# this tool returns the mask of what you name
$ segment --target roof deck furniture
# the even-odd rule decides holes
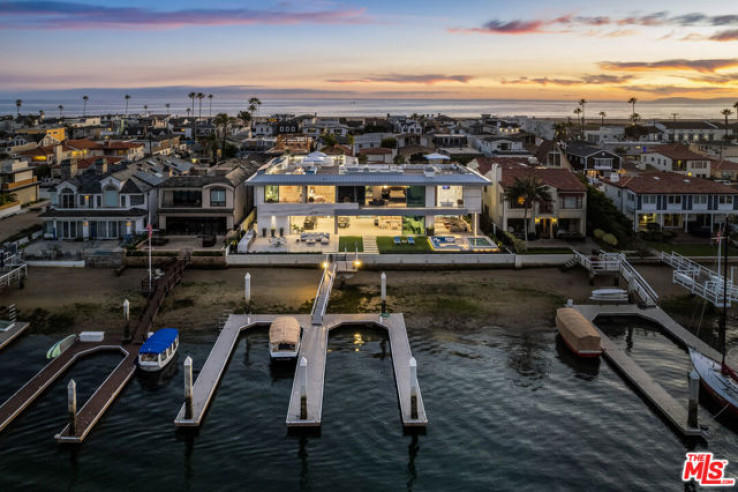
[[[414,237],[410,236],[408,237],[407,238],[407,243],[414,246],[415,244],[415,242]]]
[[[394,239],[394,245],[401,245],[402,241],[401,242],[401,237],[397,236],[395,236]]]

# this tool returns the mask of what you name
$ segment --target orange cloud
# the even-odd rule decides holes
[[[474,78],[468,75],[423,74],[417,75],[391,74],[382,75],[358,78],[350,79],[330,79],[326,81],[330,83],[347,84],[353,84],[360,83],[362,84],[381,83],[417,84],[431,85],[446,82],[453,82],[466,84]]]
[[[615,62],[605,61],[598,64],[603,70],[638,71],[653,71],[686,70],[695,71],[703,73],[713,73],[718,70],[728,68],[738,67],[738,59],[702,59],[695,60],[677,59],[652,62]]]

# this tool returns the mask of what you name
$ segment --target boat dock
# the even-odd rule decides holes
[[[297,363],[286,421],[288,427],[317,427],[321,425],[327,343],[330,330],[347,325],[368,325],[388,330],[402,423],[406,427],[423,427],[428,423],[417,379],[411,380],[412,372],[410,366],[412,355],[402,314],[392,314],[382,317],[378,314],[332,314],[323,316],[323,322],[319,325],[312,324],[312,315],[294,315],[304,330],[298,361],[305,357],[307,366]],[[241,331],[257,326],[265,326],[281,315],[235,315],[231,314],[192,387],[192,413],[188,418],[186,405],[182,406],[174,422],[177,427],[195,427],[200,426],[219,384]],[[305,380],[306,417],[301,419],[302,385]],[[413,392],[415,392],[415,410],[413,411]]]
[[[682,347],[691,346],[696,347],[700,350],[710,349],[704,353],[711,356],[716,352],[669,317],[664,311],[657,307],[643,308],[633,305],[574,305],[573,307],[593,323],[600,335],[603,349],[603,354],[607,361],[637,389],[640,394],[684,436],[706,438],[706,432],[702,428],[688,426],[688,410],[674,398],[629,356],[624,352],[596,326],[596,318],[603,316],[634,316],[655,322],[661,326],[666,334],[678,342]]]
[[[161,279],[156,284],[156,288],[148,297],[146,306],[136,322],[131,333],[127,324],[122,343],[120,335],[106,332],[101,342],[82,342],[78,339],[68,348],[50,362],[0,406],[0,432],[4,429],[72,366],[80,358],[100,352],[117,352],[124,356],[122,360],[75,415],[74,433],[70,425],[65,426],[55,437],[60,443],[81,443],[88,435],[102,416],[135,373],[137,355],[146,333],[151,327],[161,305],[168,294],[180,280],[190,258],[186,256],[170,263]]]
[[[0,350],[1,350],[12,342],[16,338],[19,336],[30,326],[28,322],[12,321],[7,327],[0,329]]]

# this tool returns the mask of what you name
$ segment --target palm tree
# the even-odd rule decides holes
[[[721,114],[724,116],[725,120],[726,131],[727,131],[728,123],[728,118],[732,113],[733,112],[729,109],[727,108],[723,110],[722,109]]]
[[[39,120],[42,122],[45,116],[45,111],[43,110],[39,110]]]
[[[186,110],[188,119],[189,119],[191,110],[191,108],[187,107]]]
[[[17,115],[19,118],[19,113],[23,102],[21,99],[17,99],[15,102],[16,107],[17,111]]]
[[[258,110],[262,103],[259,99],[255,97],[251,97],[248,102],[249,106],[248,107],[250,112],[257,112],[258,115]]]
[[[587,102],[586,99],[583,98],[579,100],[578,103],[582,110],[582,125],[584,128],[585,122],[585,106]]]
[[[198,118],[201,118],[202,116],[202,103],[205,96],[203,93],[199,92],[198,92],[196,96],[199,101],[199,114]]]
[[[129,94],[125,94],[124,98],[125,100],[125,115],[127,119],[128,113],[128,109],[129,101],[131,97]]]
[[[64,107],[65,106],[61,105],[62,104],[58,105],[59,113],[59,118],[62,119],[62,114]]]
[[[627,102],[632,105],[632,113],[633,115],[637,114],[635,110],[635,105],[638,101],[637,98],[633,97],[631,97]],[[631,118],[632,120],[632,115]]]
[[[733,104],[733,108],[735,108],[736,112],[736,117],[738,120],[738,102],[737,102]]]
[[[581,107],[578,107],[573,111],[575,115],[576,114],[580,122],[580,139],[581,139],[583,132],[583,121],[581,115],[583,111]]]
[[[195,123],[194,112],[195,98],[197,97],[197,93],[191,91],[188,95],[192,102],[192,107],[191,111],[192,115],[192,119],[191,123],[192,129],[191,128],[192,138],[195,139],[195,134],[196,128]],[[188,108],[188,119],[190,115],[190,112]]]
[[[231,117],[226,113],[218,113],[213,122],[217,130],[216,133],[221,133],[222,139],[222,145],[221,156],[225,156],[226,143],[227,135],[228,128],[232,126],[236,122],[236,118]],[[217,140],[216,145],[217,147]]]
[[[601,126],[604,126],[604,118],[606,117],[606,113],[604,111],[600,111],[599,114],[600,117],[601,115]]]
[[[524,233],[526,249],[528,245],[528,211],[533,209],[533,217],[535,221],[535,204],[542,202],[549,202],[553,199],[541,179],[533,175],[526,175],[528,176],[516,177],[514,183],[505,190],[505,197],[510,201],[512,206],[524,207]]]
[[[554,128],[554,140],[567,140],[567,130],[566,123],[562,122],[554,123],[553,130]]]
[[[170,107],[171,105],[170,103],[166,103],[165,105],[166,111],[167,109],[167,114],[169,114]]]
[[[86,95],[85,95],[82,97],[83,101],[83,118],[86,114],[86,106],[89,99],[90,98]]]
[[[639,114],[634,112],[631,116],[630,118],[632,122],[633,126],[637,125],[638,121],[640,121],[641,118]]]
[[[212,101],[214,96],[211,94],[210,93],[207,97],[209,100],[209,117],[212,118]]]
[[[245,122],[250,122],[252,117],[250,112],[248,111],[240,111],[238,114],[238,118],[239,118]]]
[[[149,116],[148,115],[148,105],[144,105],[144,109],[145,115]]]

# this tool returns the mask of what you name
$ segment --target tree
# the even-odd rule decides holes
[[[586,99],[583,98],[579,100],[578,103],[582,110],[582,127],[586,126],[585,125],[585,106],[587,102]]]
[[[633,97],[631,97],[627,102],[632,105],[632,113],[633,115],[637,114],[635,110],[635,105],[638,101],[637,98]],[[631,118],[632,120],[632,115]]]
[[[553,125],[554,133],[554,140],[564,141],[568,140],[568,134],[567,127],[566,123],[562,122],[558,122]]]
[[[582,138],[584,129],[583,126],[583,120],[581,116],[583,112],[582,108],[578,107],[573,111],[575,115],[576,114],[579,120],[580,124],[580,139]]]
[[[17,113],[18,118],[19,116],[21,107],[23,102],[21,99],[17,99],[15,102]]]
[[[203,93],[199,92],[198,92],[196,96],[199,101],[199,114],[198,118],[202,118],[202,103],[205,96]]]
[[[236,122],[236,118],[231,117],[226,113],[220,113],[215,116],[213,122],[216,128],[216,134],[220,133],[222,140],[222,148],[221,155],[225,157],[226,145],[226,141],[228,132],[228,128],[233,126]]]
[[[83,118],[86,114],[86,106],[89,99],[90,98],[86,95],[85,95],[82,97],[83,101]]]
[[[397,147],[397,141],[395,138],[389,137],[387,138],[383,138],[381,141],[380,145],[381,147],[394,149]]]
[[[733,112],[729,109],[727,108],[721,111],[721,113],[725,118],[726,134],[727,132],[728,122],[728,118],[732,113]]]
[[[634,112],[631,116],[630,118],[633,126],[637,125],[641,118],[639,114]]]
[[[59,116],[60,120],[62,118],[62,114],[64,107],[63,105],[58,105],[59,112]]]
[[[339,143],[338,142],[334,134],[329,132],[323,132],[321,135],[321,140],[325,147],[332,148],[337,147],[335,146]]]
[[[148,105],[145,105],[143,106],[144,108],[145,115],[148,115]]]
[[[738,120],[738,102],[737,102],[733,104],[733,108],[735,108],[736,112],[736,117]]]
[[[258,115],[258,111],[262,103],[257,97],[251,97],[248,101],[249,106],[248,107],[249,111],[253,113],[256,112]]]
[[[545,202],[550,202],[552,199],[550,194],[540,178],[533,175],[516,177],[514,183],[505,190],[505,196],[513,205],[516,204],[524,207],[524,233],[526,249],[528,245],[528,211],[533,208],[533,217],[535,221],[535,207],[536,203]]]
[[[125,94],[124,98],[125,100],[125,113],[127,119],[128,113],[128,109],[129,101],[131,97],[129,94]]]
[[[192,106],[191,111],[192,116],[191,127],[192,125],[191,131],[193,140],[196,140],[196,131],[194,113],[195,98],[197,97],[197,93],[191,91],[188,95],[192,102]],[[189,117],[189,110],[188,112],[188,119]]]
[[[212,118],[212,101],[214,96],[211,94],[210,93],[207,97],[209,100],[209,117]]]
[[[45,117],[45,111],[43,110],[39,110],[39,120],[42,121]]]
[[[240,111],[238,114],[238,118],[239,118],[245,123],[247,123],[251,121],[252,117],[250,112],[248,111]]]
[[[165,105],[166,111],[167,109],[167,114],[169,114],[171,105],[170,103],[166,103]]]
[[[394,164],[404,164],[405,162],[405,158],[403,155],[399,154],[398,154],[394,156],[393,161]]]
[[[601,126],[604,126],[604,118],[606,117],[606,113],[604,111],[600,111],[599,114],[600,117],[601,115]]]

